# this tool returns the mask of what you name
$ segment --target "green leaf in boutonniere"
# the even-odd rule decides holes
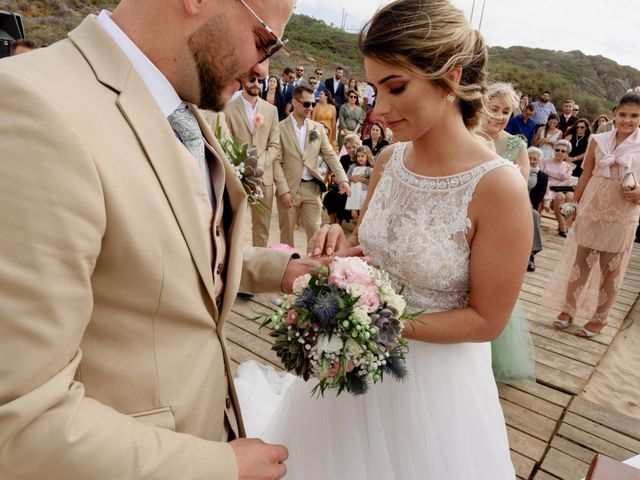
[[[314,127],[309,134],[309,143],[312,143],[318,140],[319,137],[318,132],[317,132],[315,127]]]

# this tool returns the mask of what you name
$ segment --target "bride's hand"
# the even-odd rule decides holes
[[[321,256],[362,256],[362,250],[360,246],[351,246],[348,241],[340,224],[332,224],[330,225],[325,225],[315,232],[315,233],[308,243],[308,255],[312,257]]]

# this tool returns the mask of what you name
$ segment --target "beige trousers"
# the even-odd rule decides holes
[[[321,226],[321,215],[322,207],[320,187],[314,182],[301,182],[299,194],[293,198],[294,206],[289,209],[284,208],[279,200],[278,203],[278,208],[280,231],[280,242],[294,246],[294,226],[296,218],[297,207],[300,207],[301,221],[304,225],[308,241]]]
[[[262,188],[264,196],[263,198],[264,206],[258,207],[255,206],[251,207],[252,231],[252,240],[253,246],[260,247],[267,247],[269,237],[270,221],[272,213],[274,190],[274,185],[264,186]]]

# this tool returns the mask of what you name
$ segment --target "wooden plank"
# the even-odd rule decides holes
[[[263,339],[252,334],[242,329],[237,327],[231,323],[225,324],[225,333],[228,340],[240,346],[261,358],[263,362],[267,362],[277,364],[277,355],[271,349],[271,345]]]
[[[636,452],[623,448],[593,434],[580,429],[573,426],[568,423],[563,423],[558,430],[558,435],[562,436],[584,447],[606,455],[617,460],[622,461],[634,456]]]
[[[548,473],[541,470],[538,470],[535,474],[533,478],[533,480],[558,480],[558,477],[552,475]]]
[[[594,367],[581,362],[550,351],[535,347],[535,358],[536,362],[540,363],[572,375],[585,381],[593,374]]]
[[[623,449],[622,455],[613,457],[619,459],[626,459],[640,452],[640,441],[618,432],[584,417],[568,412],[561,427],[566,425],[580,430],[603,441],[607,444]],[[591,437],[584,439],[583,445],[590,446],[587,442]],[[607,450],[601,450],[594,446],[593,448],[605,454]],[[570,434],[564,435],[570,438]],[[576,438],[574,440],[578,441],[580,439]]]
[[[566,345],[539,335],[533,334],[531,336],[534,345],[540,349],[547,350],[567,357],[581,362],[591,366],[596,366],[602,358],[602,356],[597,354],[592,353],[573,346]]]
[[[256,321],[250,320],[246,318],[239,315],[236,315],[229,319],[227,322],[252,334],[271,344],[275,342],[274,338],[270,336],[271,329],[267,328],[261,328],[260,324]]]
[[[558,421],[564,412],[564,408],[542,399],[507,385],[500,385],[498,386],[500,398],[504,399],[527,409],[545,416],[553,420]]]
[[[227,350],[228,354],[231,361],[240,364],[250,360],[254,360],[262,364],[267,363],[265,360],[251,351],[236,343],[231,341],[226,341]]]
[[[583,478],[586,474],[588,470],[589,464],[581,461],[554,448],[551,448],[547,454],[541,466],[542,470],[558,477],[564,480],[577,480]]]
[[[538,463],[542,458],[545,452],[547,446],[546,442],[538,439],[526,433],[508,426],[507,427],[507,432],[509,441],[509,445],[512,450]]]
[[[525,382],[521,384],[514,385],[513,388],[523,391],[554,404],[564,408],[568,405],[572,397],[570,395],[536,382]]]
[[[581,397],[576,397],[570,404],[569,411],[598,423],[632,438],[640,441],[640,420],[628,416],[621,413],[615,412],[600,406]]]
[[[522,306],[527,313],[527,317],[529,321],[530,332],[552,339],[561,343],[598,354],[602,355],[606,352],[608,345],[586,340],[569,333],[565,330],[558,330],[553,327],[551,319],[535,312],[535,306],[528,305],[523,301]],[[571,327],[570,332],[575,332],[576,327]]]
[[[591,461],[596,452],[573,442],[560,436],[556,435],[551,442],[552,447],[585,463],[590,464]]]
[[[513,450],[511,450],[510,453],[512,462],[517,476],[523,478],[529,478],[536,464],[536,462],[524,456]]]
[[[507,400],[500,399],[507,425],[519,430],[527,433],[545,442],[550,440],[556,427],[556,422],[544,416],[526,409]]]
[[[535,363],[535,377],[538,382],[567,393],[574,394],[578,394],[583,388],[586,382],[584,380],[567,373],[548,366],[538,362]]]

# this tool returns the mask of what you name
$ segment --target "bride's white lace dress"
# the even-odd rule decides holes
[[[271,373],[265,377],[266,368],[252,362],[239,366],[237,384],[249,436],[259,436],[266,441],[286,444],[290,452],[287,478],[305,480],[511,480],[516,477],[510,458],[505,424],[492,372],[490,343],[465,343],[442,345],[411,341],[407,364],[410,377],[402,384],[388,377],[362,397],[336,396],[331,391],[318,400],[309,396],[313,383]],[[359,231],[359,238],[365,253],[375,265],[387,270],[396,287],[405,286],[404,294],[412,308],[433,312],[456,309],[466,306],[469,289],[469,249],[464,232],[470,225],[467,208],[477,184],[486,173],[497,167],[514,168],[505,160],[497,159],[456,175],[436,178],[419,176],[409,171],[403,164],[404,144],[397,144],[373,196]]]

